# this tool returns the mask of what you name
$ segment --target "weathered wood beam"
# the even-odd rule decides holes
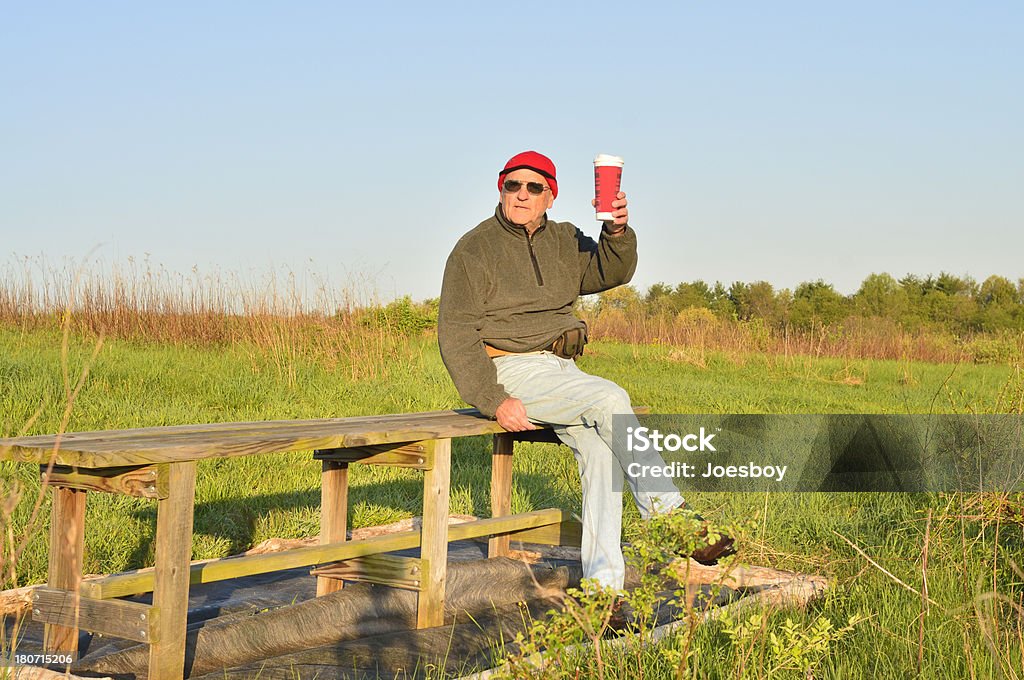
[[[154,607],[138,603],[119,600],[97,600],[66,591],[42,587],[34,590],[32,594],[32,619],[43,623],[59,625],[70,628],[78,627],[89,631],[145,643],[154,642],[154,629],[157,611]]]
[[[156,538],[156,563],[154,568],[153,605],[159,614],[152,632],[153,640],[149,649],[148,680],[179,680],[184,677],[185,647],[191,560],[195,488],[197,462],[191,461],[170,466],[168,473],[169,493],[167,499],[158,500]]]
[[[509,539],[522,542],[561,546],[580,547],[582,538],[582,524],[574,519],[546,526],[518,531],[506,535]]]
[[[426,441],[400,444],[388,444],[336,449],[319,449],[314,452],[314,459],[325,461],[356,463],[367,465],[379,465],[427,470],[433,466],[433,451],[432,442]]]
[[[53,466],[48,473],[45,466],[40,467],[42,483],[51,486],[112,493],[155,499],[166,498],[168,493],[167,476],[167,464],[140,466],[121,466],[110,468],[91,469],[66,466]]]
[[[417,611],[417,628],[428,628],[443,625],[444,614],[449,526],[448,520],[450,489],[451,439],[442,439],[429,442],[434,466],[424,472],[423,510],[421,529],[421,555],[425,586],[419,592]]]
[[[78,591],[81,581],[85,523],[86,491],[54,487],[53,492],[49,548],[48,584],[51,588],[72,592]],[[53,653],[75,653],[78,649],[78,626],[72,621],[72,625],[58,624],[48,624],[44,631],[44,650]]]
[[[512,472],[515,435],[507,433],[493,435],[492,449],[491,504],[491,512],[493,518],[511,515]],[[509,552],[509,537],[505,535],[492,536],[488,545],[488,558],[508,556]]]
[[[197,562],[191,565],[189,583],[193,585],[224,580],[237,577],[319,564],[418,547],[420,543],[420,531],[410,531],[335,544],[311,546],[267,554],[239,557],[229,557]],[[447,537],[449,542],[523,530],[558,523],[571,519],[570,513],[559,509],[545,509],[505,517],[485,519],[447,526]],[[83,581],[79,591],[84,595],[98,599],[106,599],[148,592],[153,589],[153,569],[144,569]]]
[[[418,558],[412,558],[383,554],[347,560],[327,565],[311,570],[311,574],[333,580],[343,580],[364,582],[417,591],[422,589],[422,576],[425,570],[424,561]]]
[[[320,545],[326,545],[346,542],[349,466],[348,462],[337,462],[330,460],[323,460],[322,465],[321,498],[321,518]],[[317,577],[317,597],[322,596],[342,589],[344,583],[340,580],[324,577]]]

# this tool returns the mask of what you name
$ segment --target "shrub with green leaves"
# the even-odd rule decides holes
[[[364,325],[369,328],[379,329],[403,335],[412,335],[437,326],[439,302],[437,298],[427,300],[423,302],[414,302],[410,296],[405,296],[383,306],[375,306],[367,309],[363,318]]]

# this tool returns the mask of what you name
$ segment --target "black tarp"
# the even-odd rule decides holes
[[[498,648],[511,645],[517,632],[524,631],[529,621],[557,607],[566,588],[578,586],[582,567],[571,551],[559,547],[534,565],[508,558],[487,560],[485,544],[467,541],[450,544],[445,626],[415,631],[416,592],[367,584],[347,584],[342,591],[315,598],[316,578],[303,568],[193,586],[190,593],[185,676],[192,679],[259,678],[263,680],[322,678],[424,677],[429,667],[436,678],[439,669],[454,677],[497,664]],[[82,632],[80,648],[81,657],[70,669],[76,674],[145,679],[149,645]],[[39,651],[43,626],[31,622],[19,629],[19,652]],[[664,606],[656,618],[662,623],[676,617],[680,612]],[[131,599],[148,603],[149,595]],[[7,621],[8,641],[14,630]]]

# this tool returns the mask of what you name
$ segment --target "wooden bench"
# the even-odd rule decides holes
[[[149,677],[154,680],[183,678],[189,585],[296,567],[338,563],[318,571],[318,596],[337,590],[344,580],[365,581],[418,591],[417,625],[424,628],[443,624],[448,541],[489,536],[489,556],[507,555],[511,538],[539,543],[579,545],[580,527],[565,511],[550,508],[511,516],[512,453],[515,441],[558,441],[549,428],[513,435],[472,409],[400,415],[174,426],[0,439],[0,459],[36,463],[53,494],[49,548],[48,585],[36,591],[32,617],[46,623],[45,646],[49,653],[77,653],[79,628],[150,644]],[[227,458],[293,451],[311,451],[322,463],[321,529],[319,545],[276,553],[190,562],[197,462],[213,458]],[[157,500],[155,567],[82,581],[86,495],[97,490]],[[351,463],[407,467],[423,471],[423,508],[421,530],[351,541],[346,541],[348,468]],[[448,526],[451,442],[456,437],[493,435],[491,518]],[[115,599],[152,591],[152,606]],[[386,553],[420,547],[420,558],[397,557]]]

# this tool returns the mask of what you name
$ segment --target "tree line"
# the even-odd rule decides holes
[[[607,308],[646,312],[650,315],[678,315],[688,309],[705,309],[721,320],[747,321],[760,320],[772,328],[808,329],[840,323],[852,317],[889,319],[907,330],[944,331],[957,335],[981,332],[1024,331],[1024,277],[1015,283],[1003,276],[992,275],[980,283],[968,276],[962,277],[943,272],[937,276],[909,274],[898,280],[888,273],[871,274],[865,278],[856,292],[850,295],[840,294],[831,283],[820,280],[801,283],[794,290],[778,289],[766,281],[709,284],[701,280],[673,285],[658,282],[643,293],[628,285],[602,294],[594,304],[598,312]]]

